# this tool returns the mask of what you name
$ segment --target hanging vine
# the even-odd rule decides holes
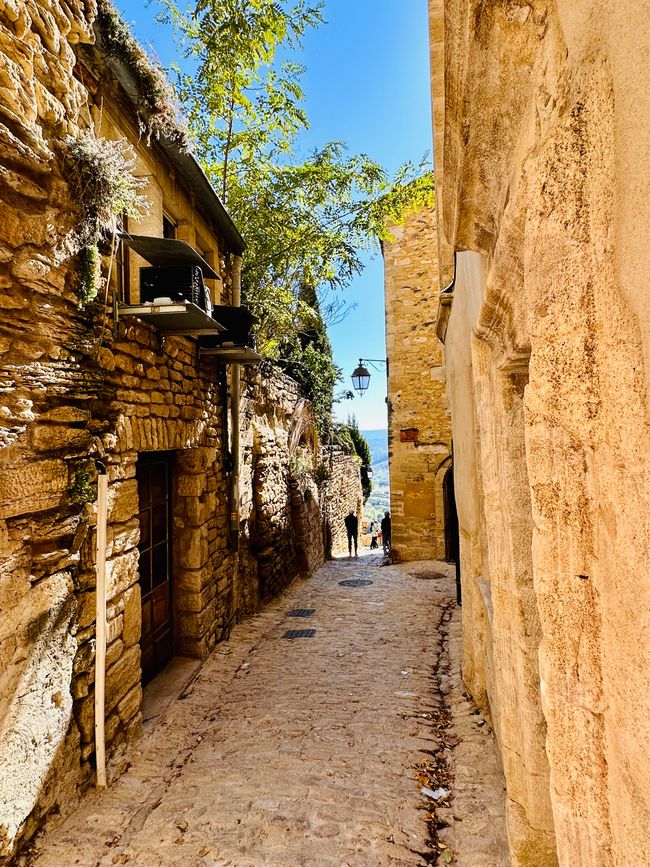
[[[74,245],[80,252],[80,274],[77,292],[80,307],[84,306],[96,297],[101,285],[101,259],[98,245],[106,234],[114,231],[117,220],[123,214],[135,218],[141,217],[148,209],[147,199],[139,192],[146,186],[147,180],[134,176],[135,152],[125,139],[111,140],[99,136],[91,129],[76,138],[67,137],[62,143],[64,173],[69,184],[71,193],[79,210],[79,219],[75,231]]]

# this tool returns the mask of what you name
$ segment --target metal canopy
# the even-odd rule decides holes
[[[136,316],[152,324],[161,331],[169,335],[190,336],[215,335],[225,330],[223,326],[196,305],[190,302],[161,305],[157,304],[127,305],[121,305],[119,309],[119,317]]]
[[[214,359],[217,363],[229,364],[233,363],[247,365],[259,364],[263,358],[251,348],[247,346],[233,346],[223,346],[215,348],[207,348],[201,347],[200,352],[201,358],[207,358]]]
[[[201,268],[204,278],[211,279],[221,279],[218,275],[198,253],[187,242],[179,240],[120,233],[121,239],[125,245],[132,249],[153,266],[160,266],[197,265]]]

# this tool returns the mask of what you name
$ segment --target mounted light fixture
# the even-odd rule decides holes
[[[371,375],[365,364],[369,364],[377,370],[381,369],[376,365],[384,365],[388,373],[388,359],[366,359],[360,358],[358,367],[352,372],[352,380],[354,389],[362,396],[368,388]]]
[[[363,360],[359,359],[359,366],[353,371],[352,376],[353,387],[359,394],[363,394],[368,389],[370,380],[370,373],[367,368],[363,364]]]

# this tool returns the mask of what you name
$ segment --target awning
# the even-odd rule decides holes
[[[250,347],[244,346],[229,345],[215,348],[208,348],[200,347],[200,358],[208,358],[222,364],[234,364],[250,365],[259,364],[263,358]]]
[[[125,245],[132,249],[153,266],[197,265],[201,268],[204,278],[211,279],[221,279],[218,275],[198,253],[187,242],[179,240],[119,233],[120,238]]]
[[[196,337],[216,335],[224,330],[223,326],[197,306],[188,301],[179,303],[161,305],[157,304],[129,305],[120,305],[118,314],[120,319],[126,316],[135,316],[153,325],[161,331],[170,336],[185,336]]]

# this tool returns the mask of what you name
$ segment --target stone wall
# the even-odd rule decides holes
[[[126,746],[141,730],[141,615],[137,467],[151,453],[170,455],[172,471],[172,618],[175,654],[204,657],[229,630],[231,623],[285,585],[299,572],[319,566],[324,551],[321,499],[311,479],[298,480],[299,503],[292,484],[290,454],[301,453],[303,463],[316,466],[320,460],[311,411],[290,379],[267,369],[249,375],[244,389],[243,418],[242,522],[238,551],[228,545],[228,385],[218,366],[198,358],[196,343],[185,337],[162,337],[156,329],[131,316],[112,322],[112,298],[126,278],[115,266],[107,296],[80,310],[77,297],[78,263],[72,254],[71,236],[79,216],[60,167],[60,137],[79,134],[94,118],[108,137],[127,136],[136,151],[138,173],[146,178],[150,212],[137,231],[160,237],[165,210],[176,218],[179,236],[206,250],[222,278],[214,297],[227,298],[230,279],[228,247],[211,216],[180,182],[167,155],[140,135],[128,100],[86,48],[83,77],[74,77],[79,42],[91,43],[94,3],[13,0],[0,7],[0,307],[7,314],[0,320],[0,818],[0,863],[5,863],[49,811],[68,812],[94,777],[95,525],[96,458],[104,462],[109,478],[106,741],[111,776],[124,768]],[[356,507],[357,498],[343,485],[335,497]],[[129,263],[133,283],[140,263],[134,255]]]
[[[357,514],[360,529],[363,503],[363,495],[360,477],[360,463],[359,459],[340,450],[328,448],[321,453],[321,460],[329,474],[322,490],[323,505],[324,535],[326,554],[338,554],[347,553],[347,535],[344,520],[351,510]]]
[[[392,555],[396,560],[445,559],[445,528],[443,494],[443,478],[451,469],[451,422],[447,407],[443,349],[436,335],[435,315],[440,289],[437,252],[435,212],[431,209],[422,209],[408,214],[403,225],[391,227],[392,240],[383,244],[385,283],[387,355],[389,359],[388,392],[388,432],[392,533]]]
[[[460,519],[466,681],[481,704],[489,704],[502,754],[508,790],[508,827],[513,865],[602,865],[650,861],[650,765],[646,754],[650,709],[646,684],[650,650],[646,560],[650,549],[650,434],[648,426],[650,327],[650,256],[645,238],[650,222],[650,165],[646,144],[650,130],[650,61],[644,48],[650,38],[650,21],[645,4],[626,2],[602,6],[589,0],[488,4],[466,0],[430,1],[437,152],[444,151],[441,211],[444,242],[457,252],[456,281],[446,344]]]

